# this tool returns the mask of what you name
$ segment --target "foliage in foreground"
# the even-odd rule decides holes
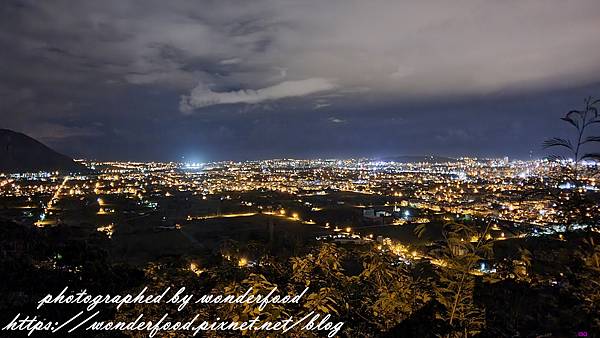
[[[507,268],[489,276],[472,272],[481,260],[490,257],[492,249],[483,229],[476,230],[464,224],[449,224],[445,229],[446,238],[438,247],[436,255],[447,263],[435,265],[425,262],[409,265],[400,262],[395,254],[370,245],[341,247],[333,244],[320,244],[302,255],[283,260],[264,254],[258,258],[255,267],[242,267],[226,258],[205,266],[197,257],[168,257],[150,264],[143,270],[111,264],[100,243],[63,242],[36,230],[23,234],[21,229],[12,233],[4,233],[2,244],[4,250],[20,240],[31,244],[25,252],[2,260],[3,282],[0,286],[1,307],[4,314],[35,312],[35,302],[46,292],[60,291],[66,281],[74,289],[84,288],[97,293],[135,293],[146,285],[152,291],[183,287],[195,294],[224,293],[241,294],[251,286],[256,294],[277,286],[281,293],[294,295],[309,287],[309,291],[297,306],[272,305],[259,312],[263,319],[271,319],[301,316],[313,310],[331,314],[335,320],[345,322],[341,335],[348,337],[435,337],[482,337],[552,335],[570,335],[579,331],[593,332],[600,328],[600,261],[599,236],[595,233],[573,232],[561,240],[550,238],[531,238],[513,243],[502,241],[505,246],[522,248],[509,260],[502,260]],[[102,320],[133,320],[142,312],[147,319],[159,319],[166,311],[172,314],[171,320],[188,320],[198,313],[200,321],[221,318],[245,320],[259,313],[254,306],[226,305],[191,306],[177,312],[176,307],[143,305],[125,306],[118,311],[104,310]],[[63,319],[77,309],[61,310],[57,307],[47,307],[46,319]],[[305,337],[307,332],[293,331],[285,336]],[[265,336],[265,332],[247,332],[251,336]],[[460,239],[474,237],[484,240],[472,242]],[[126,331],[127,336],[140,337],[145,335]],[[552,262],[559,262],[558,268],[553,268]]]

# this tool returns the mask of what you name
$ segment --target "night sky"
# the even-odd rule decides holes
[[[196,161],[293,157],[298,158],[409,155],[543,157],[541,144],[546,137],[559,136],[570,129],[559,119],[567,110],[581,107],[586,96],[600,96],[600,0],[479,1],[363,1],[342,0],[166,1],[4,1],[0,2],[0,126],[29,134],[69,156],[103,160],[177,160]]]

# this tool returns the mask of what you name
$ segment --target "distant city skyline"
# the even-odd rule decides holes
[[[572,109],[582,108],[585,96],[600,97],[600,3],[596,1],[547,1],[499,2],[466,1],[459,4],[443,2],[285,1],[194,1],[78,1],[39,2],[14,0],[0,3],[0,47],[3,51],[0,64],[0,127],[22,132],[71,157],[104,160],[177,161],[183,158],[196,162],[280,158],[338,158],[418,155],[541,158],[547,154],[540,145],[547,138],[569,132],[559,118]]]

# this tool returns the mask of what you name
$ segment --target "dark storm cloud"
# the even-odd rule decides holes
[[[586,95],[595,89],[600,69],[600,2],[593,0],[572,2],[558,1],[307,1],[268,0],[246,1],[4,1],[0,6],[0,111],[4,126],[26,131],[68,151],[87,156],[109,156],[114,142],[160,144],[143,156],[167,157],[167,153],[182,153],[185,146],[202,148],[213,157],[242,156],[274,156],[288,151],[302,155],[366,153],[377,146],[399,152],[474,151],[473,143],[497,150],[500,144],[483,140],[487,123],[498,120],[509,132],[490,134],[524,136],[525,104],[512,106],[513,113],[468,103],[485,98],[501,103],[548,95],[560,98],[573,98],[575,89]],[[375,136],[366,125],[392,133],[412,122],[411,138]],[[398,150],[398,143],[417,138],[425,141]],[[484,126],[473,129],[471,112]],[[428,118],[414,118],[414,111],[427,112]],[[115,156],[131,156],[113,149]],[[78,140],[89,145],[74,145]]]

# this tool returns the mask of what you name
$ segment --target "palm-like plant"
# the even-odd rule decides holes
[[[576,183],[581,174],[580,170],[582,161],[587,159],[594,160],[600,160],[600,153],[594,152],[586,152],[584,148],[588,145],[600,142],[600,136],[588,135],[592,125],[600,123],[600,116],[596,105],[600,104],[600,99],[593,100],[590,96],[584,100],[586,107],[582,110],[570,110],[561,120],[565,121],[575,128],[577,132],[574,138],[568,139],[555,137],[547,140],[543,143],[545,148],[560,147],[565,148],[571,157],[573,162],[572,165],[567,167],[567,175]],[[551,159],[567,162],[567,157],[559,155],[552,155]]]
[[[594,207],[594,203],[586,199],[584,188],[587,179],[597,175],[599,171],[589,173],[589,169],[583,165],[584,161],[589,160],[600,162],[600,152],[592,151],[591,146],[600,142],[600,136],[590,135],[593,126],[600,123],[600,116],[597,105],[600,104],[600,99],[593,99],[589,97],[584,100],[585,106],[583,110],[571,110],[561,119],[575,128],[576,132],[573,137],[569,139],[556,137],[544,141],[544,148],[559,148],[566,151],[568,156],[555,154],[550,156],[550,159],[559,163],[561,170],[557,173],[559,181],[567,181],[572,189],[552,194],[557,204],[559,212],[566,224],[566,231],[570,230],[573,224],[590,222],[590,210]]]

